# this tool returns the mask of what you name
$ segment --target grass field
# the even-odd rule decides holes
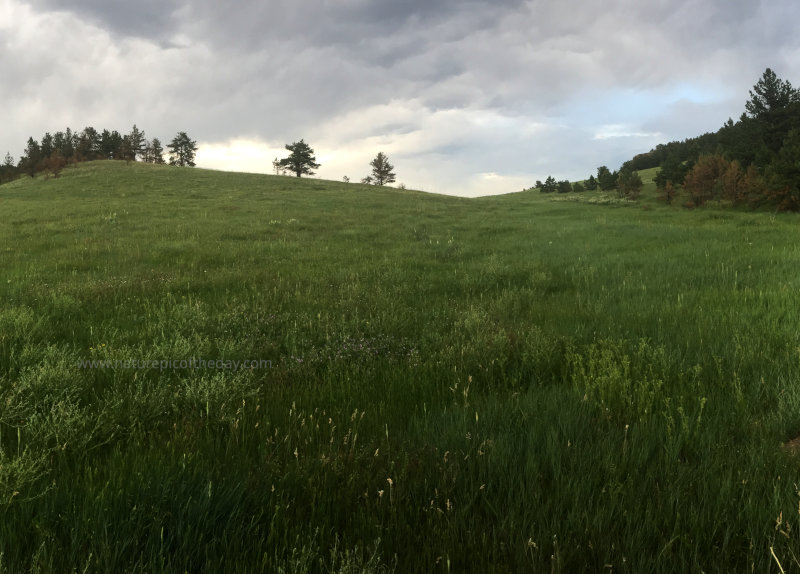
[[[689,211],[660,205],[647,186],[639,204],[592,204],[595,192],[573,202],[532,192],[474,200],[324,181],[104,162],[67,169],[59,179],[23,179],[0,187],[0,572],[671,572],[800,571],[800,463],[781,444],[800,434],[800,220],[795,216],[716,209]],[[162,367],[162,360],[270,360],[254,369]],[[120,361],[116,368],[89,368],[80,361]],[[156,361],[157,368],[126,368],[124,361]]]

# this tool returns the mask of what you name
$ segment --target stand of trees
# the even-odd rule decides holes
[[[578,189],[574,189],[572,184],[568,180],[558,181],[551,176],[548,176],[544,182],[537,180],[534,187],[542,193],[567,193],[573,191],[583,191]]]
[[[686,207],[702,206],[711,201],[721,201],[755,208],[764,206],[783,211],[800,211],[800,92],[768,67],[750,92],[744,111],[738,121],[728,120],[717,132],[704,134],[694,138],[662,144],[623,163],[619,171],[612,171],[606,166],[597,167],[597,175],[591,175],[584,183],[572,186],[573,191],[616,190],[620,197],[637,199],[643,186],[638,170],[659,168],[655,180],[660,197],[669,204],[680,197]],[[544,193],[569,191],[567,184],[548,177],[545,182],[537,181],[534,188]]]
[[[543,182],[538,179],[533,187],[543,193],[581,193],[585,191],[594,191],[598,189],[605,191],[616,190],[620,198],[638,199],[643,183],[637,171],[627,168],[619,172],[612,172],[605,166],[599,166],[597,172],[597,178],[592,175],[584,182],[571,183],[567,180],[557,181],[551,175]]]
[[[98,160],[111,160],[138,161],[157,164],[165,164],[164,149],[158,138],[147,139],[144,132],[134,125],[131,131],[124,135],[115,130],[111,131],[105,129],[100,132],[90,126],[79,132],[73,132],[70,127],[52,134],[48,132],[38,141],[30,136],[20,159],[16,164],[10,153],[6,154],[4,161],[0,167],[0,183],[8,182],[22,175],[34,176],[42,171],[57,178],[65,166],[80,162]],[[180,132],[169,146],[173,165],[194,166],[194,159],[197,148],[195,142],[189,139],[185,132]]]
[[[660,167],[655,180],[661,197],[669,203],[682,194],[687,207],[703,206],[710,201],[725,201],[731,204],[752,207],[769,207],[782,211],[800,211],[800,92],[768,67],[749,93],[744,112],[735,123],[731,118],[716,132],[684,140],[661,144],[646,153],[638,155],[623,164],[622,170],[635,170]]]

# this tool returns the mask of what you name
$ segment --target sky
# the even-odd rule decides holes
[[[315,177],[357,181],[371,173],[369,162],[382,150],[396,168],[397,184],[434,193],[477,196],[520,191],[551,175],[557,179],[584,180],[602,164],[616,170],[624,161],[657,145],[717,130],[726,120],[741,116],[748,93],[768,66],[795,87],[800,86],[800,38],[793,25],[800,20],[800,4],[793,0],[281,0],[222,2],[218,0],[84,0],[0,0],[0,153],[19,158],[29,137],[89,126],[129,133],[133,125],[166,144],[181,130],[198,142],[197,167],[272,174],[272,159],[286,157],[285,144],[304,139],[314,150],[320,166]]]

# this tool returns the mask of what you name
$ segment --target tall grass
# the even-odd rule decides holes
[[[797,217],[719,210],[696,211],[555,201],[535,193],[471,200],[324,181],[103,162],[66,170],[58,179],[22,179],[0,189],[0,572],[51,571],[409,572],[783,571],[800,570],[798,463],[780,444],[800,434],[800,332],[797,328],[800,247]],[[272,367],[258,369],[78,368],[79,360],[271,360]]]

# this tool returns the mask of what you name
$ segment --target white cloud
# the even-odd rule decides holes
[[[613,138],[656,138],[663,137],[663,134],[656,132],[641,132],[633,131],[630,126],[617,124],[601,126],[596,132],[593,137],[596,140],[601,140]]]

